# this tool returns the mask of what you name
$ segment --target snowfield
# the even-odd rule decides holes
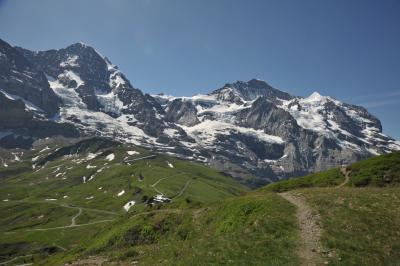
[[[106,160],[111,161],[112,161],[116,158],[115,157],[114,153],[112,153],[106,156]]]
[[[210,148],[214,147],[217,135],[229,135],[233,133],[240,133],[258,138],[263,141],[270,143],[276,143],[280,144],[284,143],[283,139],[277,136],[270,135],[265,133],[261,130],[257,130],[250,128],[240,127],[232,124],[216,121],[207,120],[203,122],[191,127],[181,126],[187,133],[189,135],[195,139],[201,146],[210,147]]]
[[[79,58],[79,56],[75,55],[71,56],[69,56],[66,60],[60,63],[60,66],[63,67],[68,67],[66,66],[73,67],[77,67],[80,65],[77,62],[77,61]]]

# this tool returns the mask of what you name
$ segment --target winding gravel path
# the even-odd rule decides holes
[[[91,223],[80,224],[76,224],[76,219],[82,214],[83,210],[85,210],[102,213],[114,215],[118,215],[118,213],[102,210],[96,209],[71,206],[64,203],[60,203],[44,201],[36,201],[20,200],[17,200],[13,201],[8,201],[10,202],[31,203],[39,203],[56,205],[61,207],[73,209],[77,209],[78,213],[72,217],[71,218],[71,224],[65,226],[61,226],[49,228],[38,228],[28,229],[25,231],[43,231],[59,229],[64,229],[69,228],[86,226],[101,223],[114,221],[116,219],[109,219],[91,222]]]
[[[78,218],[82,213],[82,208],[78,208],[78,213],[74,216],[72,217],[70,226],[75,226],[76,224],[76,218]]]
[[[151,187],[158,193],[164,195],[161,191],[156,188],[157,185],[162,181],[170,177],[163,177],[165,178],[161,178],[153,184],[149,186]]]
[[[171,176],[169,176],[161,178],[151,185],[149,186],[151,187],[158,193],[164,195],[165,195],[165,194],[155,187],[160,183],[160,182],[167,179],[172,178],[181,174],[183,174],[186,172],[179,171],[178,173]],[[175,198],[178,196],[174,197]]]
[[[25,231],[44,231],[60,229],[65,229],[69,228],[80,227],[85,226],[92,225],[100,223],[109,222],[115,221],[117,219],[107,219],[109,220],[105,220],[95,221],[90,223],[80,224],[71,225],[63,226],[48,228],[40,228],[28,229]]]
[[[303,260],[302,265],[308,265],[306,266],[317,265],[321,265],[322,263],[320,253],[322,250],[320,243],[321,229],[318,224],[319,216],[314,214],[313,213],[311,208],[302,197],[292,192],[279,193],[279,195],[297,207],[297,217],[299,225],[300,230],[301,244],[298,251],[300,256]]]
[[[191,179],[187,181],[184,186],[178,194],[178,195],[173,198],[174,199],[175,199],[181,196],[185,191],[191,182],[193,180]]]
[[[145,159],[153,158],[157,156],[155,155],[148,155],[150,156],[146,156],[133,159],[127,160],[122,161],[125,163],[130,162],[137,161]]]
[[[344,186],[349,182],[350,178],[350,176],[351,170],[347,170],[347,168],[346,167],[342,167],[340,170],[341,174],[345,177],[345,179],[342,183],[337,186],[336,187],[336,188],[340,188]]]

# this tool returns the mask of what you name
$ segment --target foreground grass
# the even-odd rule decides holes
[[[195,209],[174,209],[155,212],[122,220],[112,226],[112,230],[105,230],[91,243],[85,249],[69,255],[69,260],[75,260],[80,257],[94,256],[99,255],[113,258],[114,262],[122,265],[135,261],[142,265],[222,265],[226,264],[241,265],[298,265],[299,262],[295,251],[298,239],[298,232],[294,206],[273,193],[265,193],[228,199],[221,202],[212,204],[205,208]],[[47,263],[53,265],[58,263],[57,258]]]
[[[331,253],[330,265],[400,265],[400,259],[400,188],[353,188],[329,189],[315,188],[313,189],[305,189],[299,191],[307,200],[314,209],[320,213],[323,231],[322,243]]]

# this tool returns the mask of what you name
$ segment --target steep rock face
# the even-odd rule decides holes
[[[17,49],[0,39],[0,90],[10,94],[18,96],[32,103],[41,109],[46,116],[50,117],[57,113],[60,102],[56,95],[50,88],[45,75],[27,60]]]
[[[4,93],[0,92],[0,131],[17,128],[21,128],[25,126],[28,122],[30,120],[33,118],[33,114],[25,110],[25,103],[21,100],[17,100],[15,101],[7,97]]]
[[[56,123],[50,120],[45,119],[40,111],[29,103],[16,96],[13,96],[5,92],[0,91],[0,147],[9,148],[30,148],[35,139],[57,136],[71,137],[75,138],[80,136],[79,132],[73,125],[66,123]],[[39,111],[39,115],[35,113]]]
[[[192,126],[198,123],[199,121],[197,117],[197,111],[195,107],[191,101],[185,101],[181,99],[176,99],[170,102],[169,102],[167,107],[166,108],[166,112],[165,117],[167,121],[169,121],[183,125],[190,126]]]
[[[35,139],[56,136],[77,137],[80,135],[77,129],[69,124],[61,123],[56,123],[51,120],[58,112],[61,101],[49,86],[45,74],[21,54],[19,50],[0,40],[0,147],[13,148],[29,148],[32,143]]]
[[[248,108],[241,110],[236,113],[236,118],[237,123],[241,126],[264,130],[268,133],[274,135],[286,138],[287,139],[294,138],[298,138],[300,129],[295,120],[290,114],[290,113],[278,107],[265,97],[258,97],[253,103],[250,108]]]

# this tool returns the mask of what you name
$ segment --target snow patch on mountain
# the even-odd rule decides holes
[[[115,159],[115,155],[116,154],[112,153],[106,156],[106,160],[111,161],[113,161]]]
[[[399,151],[400,149],[400,141],[396,141],[392,140],[394,141],[390,141],[388,145],[389,150],[390,149]]]
[[[77,107],[82,109],[86,109],[87,107],[85,103],[84,103],[79,95],[74,89],[64,86],[58,79],[54,79],[54,78],[48,75],[46,75],[50,87],[62,101],[65,107]]]
[[[178,130],[170,128],[165,128],[163,132],[163,133],[172,138],[174,138],[178,136],[179,136],[179,134]]]
[[[184,101],[191,101],[196,104],[216,104],[219,102],[218,101],[214,95],[197,94],[193,96],[180,96],[178,97],[169,95],[161,94],[155,94],[157,95],[152,95],[152,97],[156,98],[161,104],[164,103],[175,100],[176,99],[180,99]]]
[[[131,156],[134,155],[140,154],[140,153],[134,150],[130,150],[132,151],[127,151],[127,154]]]
[[[122,102],[118,97],[112,90],[110,93],[106,94],[102,94],[96,93],[96,96],[99,102],[104,108],[103,110],[106,112],[110,112],[115,114],[120,115],[122,110],[124,106]]]
[[[101,57],[102,57],[105,62],[107,66],[107,70],[110,72],[109,79],[109,86],[112,88],[117,88],[122,85],[122,86],[127,84],[126,80],[123,78],[123,74],[122,73],[118,68],[118,67],[114,65],[105,57],[98,52],[96,51],[99,55]]]
[[[247,128],[219,121],[206,120],[196,125],[191,127],[183,126],[181,125],[180,127],[185,130],[187,134],[194,138],[199,145],[206,147],[214,147],[216,140],[217,135],[230,135],[233,133],[240,133],[246,135],[252,136],[261,140],[262,141],[270,143],[276,143],[280,144],[284,143],[283,139],[277,136],[267,134],[262,130],[256,130],[251,128]]]
[[[64,73],[59,75],[59,78],[63,78],[66,77],[70,80],[72,81],[72,80],[76,82],[77,84],[77,88],[84,84],[84,82],[80,77],[80,76],[73,71],[71,70],[65,70]]]
[[[200,109],[199,107],[198,111],[201,110],[199,113],[200,114],[205,111],[209,112],[224,113],[229,113],[234,112],[247,108],[249,108],[251,104],[254,101],[250,101],[246,103],[248,104],[241,104],[225,102],[220,103],[215,105],[210,108],[206,109],[202,108]]]
[[[324,112],[324,104],[331,98],[322,96],[317,92],[315,92],[306,98],[297,98],[290,100],[286,101],[282,101],[282,105],[280,107],[289,112],[297,122],[297,124],[303,128],[325,134],[331,134],[327,130],[327,124],[324,120],[322,113]],[[331,126],[336,127],[335,123],[332,123]]]
[[[126,81],[124,80],[120,71],[113,69],[116,71],[110,74],[110,79],[109,83],[110,87],[113,87],[118,88],[119,86],[127,84],[126,83]]]
[[[77,67],[80,65],[77,62],[77,61],[79,57],[80,56],[74,55],[73,56],[69,56],[66,60],[60,63],[60,67],[68,67],[66,66],[73,67]]]
[[[65,122],[74,123],[77,127],[82,129],[87,132],[91,132],[96,135],[109,136],[114,136],[114,132],[118,132],[117,140],[118,139],[138,145],[149,144],[156,144],[162,146],[162,144],[157,144],[156,139],[145,134],[142,129],[128,124],[137,121],[134,115],[126,114],[121,115],[121,112],[123,104],[112,90],[109,94],[96,94],[98,100],[104,107],[104,112],[111,112],[120,115],[118,118],[114,118],[103,112],[89,110],[75,89],[64,86],[59,80],[47,75],[46,75],[51,88],[61,99],[63,101],[63,105],[60,109],[59,114],[54,120],[58,122]]]

